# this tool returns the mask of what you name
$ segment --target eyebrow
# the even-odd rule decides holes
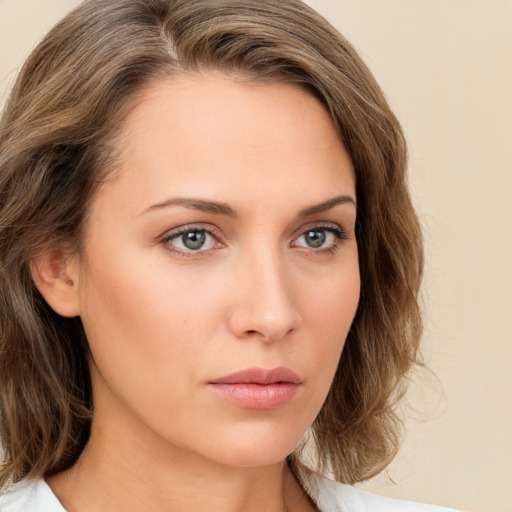
[[[172,198],[153,205],[142,211],[140,216],[152,210],[164,208],[171,206],[179,206],[204,212],[214,214],[223,215],[231,217],[236,217],[238,212],[225,203],[189,198]],[[341,195],[328,200],[319,204],[300,210],[299,217],[304,217],[325,211],[341,204],[351,204],[356,207],[356,200],[348,195]]]
[[[141,215],[155,209],[159,209],[175,205],[208,213],[223,215],[233,217],[237,216],[237,212],[226,203],[216,202],[190,198],[173,198],[153,205],[145,209],[141,214]]]
[[[341,195],[328,200],[322,203],[304,209],[299,212],[299,216],[302,217],[311,215],[325,211],[330,209],[337,205],[344,204],[351,204],[356,208],[356,200],[348,195]]]

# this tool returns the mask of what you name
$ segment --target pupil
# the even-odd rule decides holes
[[[194,232],[189,232],[183,235],[183,242],[185,246],[189,249],[194,250],[200,249],[204,245],[206,236],[205,232],[199,231],[192,231]]]
[[[317,248],[322,246],[326,239],[326,235],[324,231],[309,231],[306,235],[306,239],[307,243],[310,247]]]

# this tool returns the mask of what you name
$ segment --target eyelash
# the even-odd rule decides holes
[[[215,245],[221,244],[218,239],[219,239],[218,231],[210,226],[192,225],[185,225],[166,235],[160,242],[171,252],[187,258],[195,258],[203,254],[212,250],[212,249],[194,251],[192,250],[182,250],[172,246],[170,242],[177,239],[187,233],[192,233],[194,232],[199,233],[203,232],[216,239]]]
[[[168,234],[162,239],[160,243],[165,246],[167,250],[186,258],[196,258],[215,249],[215,246],[209,249],[193,251],[192,249],[184,250],[171,246],[170,242],[177,239],[187,233],[205,233],[215,239],[215,245],[219,246],[223,243],[219,241],[219,236],[218,231],[210,226],[194,225],[185,225]],[[326,253],[333,254],[340,248],[341,242],[349,239],[348,233],[339,226],[330,224],[318,224],[309,226],[301,231],[299,235],[292,240],[296,241],[308,233],[313,232],[326,232],[332,234],[336,239],[330,247],[316,249],[311,247],[294,246],[309,253],[318,254]]]
[[[297,240],[304,236],[308,233],[317,231],[318,232],[326,232],[334,235],[335,239],[331,246],[323,248],[317,249],[310,247],[299,247],[307,252],[319,254],[325,253],[334,254],[341,246],[341,242],[349,239],[348,233],[340,227],[329,224],[325,225],[320,224],[311,226],[304,229],[298,237],[293,240]]]

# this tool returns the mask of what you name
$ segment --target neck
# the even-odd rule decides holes
[[[152,463],[148,465],[147,458],[133,451],[129,454],[112,453],[114,446],[110,445],[101,457],[91,445],[73,468],[48,479],[48,483],[68,512],[86,512],[94,510],[105,510],[131,512],[143,510],[148,512],[159,511],[180,512],[184,511],[233,512],[294,512],[298,510],[311,510],[305,506],[309,501],[297,484],[287,465],[283,462],[264,467],[250,468],[231,468],[197,460],[193,457],[176,459],[171,463],[162,461],[161,455],[152,459]]]

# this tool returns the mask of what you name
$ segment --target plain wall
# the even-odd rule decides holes
[[[408,400],[412,406],[406,410],[407,433],[403,449],[388,471],[395,485],[384,475],[364,486],[386,495],[449,505],[474,511],[512,512],[512,286],[512,97],[512,0],[313,0],[309,1],[355,44],[377,77],[406,130],[410,145],[411,189],[425,229],[427,255],[424,297],[426,328],[423,353],[428,364],[443,386],[425,372],[418,374]],[[72,0],[0,0],[0,97],[4,96],[22,60],[55,21],[79,2]]]

